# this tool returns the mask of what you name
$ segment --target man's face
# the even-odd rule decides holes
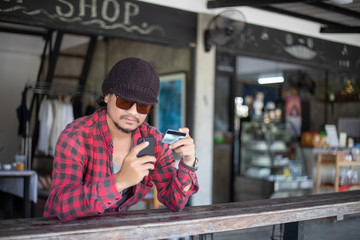
[[[116,96],[113,94],[109,94],[105,96],[104,100],[107,104],[107,113],[108,121],[109,119],[108,124],[113,124],[115,127],[123,132],[127,133],[131,133],[132,132],[146,120],[147,114],[141,114],[137,112],[136,105],[138,104],[134,104],[130,109],[126,110],[120,108],[116,106]]]

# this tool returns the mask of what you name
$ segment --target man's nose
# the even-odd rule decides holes
[[[128,111],[129,112],[135,114],[137,114],[137,103],[134,103]]]

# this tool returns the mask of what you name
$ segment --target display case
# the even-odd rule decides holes
[[[240,176],[236,177],[235,184],[237,200],[248,200],[277,197],[282,197],[304,195],[311,192],[312,186],[312,180],[308,178],[298,138],[295,135],[295,130],[290,123],[284,123],[272,121],[266,122],[262,120],[255,120],[248,122],[243,122],[241,127],[240,154]]]

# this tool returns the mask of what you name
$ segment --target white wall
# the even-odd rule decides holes
[[[0,110],[1,114],[0,127],[0,162],[3,163],[14,162],[14,157],[16,152],[20,151],[20,139],[17,135],[18,127],[18,122],[16,113],[16,109],[21,103],[21,94],[27,82],[35,82],[37,76],[37,72],[39,68],[40,58],[43,46],[43,42],[40,37],[31,37],[22,35],[12,34],[0,33],[0,79]]]
[[[192,206],[212,204],[212,198],[213,152],[213,139],[214,99],[215,65],[215,47],[209,52],[205,54],[202,38],[203,40],[203,26],[207,24],[209,18],[206,15],[202,14],[198,18],[197,48],[196,50],[195,91],[194,136],[196,147],[196,154],[199,159],[199,168],[197,174],[200,187],[199,192],[192,197]]]
[[[1,78],[0,83],[0,111],[2,117],[0,121],[0,163],[9,163],[14,161],[15,154],[21,150],[21,139],[17,134],[19,125],[16,113],[16,109],[21,103],[22,92],[26,84],[33,85],[35,83],[40,65],[41,57],[45,43],[45,41],[42,37],[19,34],[0,32],[0,74]],[[66,37],[67,39],[60,48],[67,48],[88,41],[88,38],[71,36]],[[32,91],[28,91],[28,107],[29,109],[32,96]]]

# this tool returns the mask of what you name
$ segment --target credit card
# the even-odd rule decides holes
[[[162,141],[162,143],[172,144],[172,143],[176,142],[181,139],[185,138],[186,134],[187,133],[177,131],[175,130],[168,129]]]

